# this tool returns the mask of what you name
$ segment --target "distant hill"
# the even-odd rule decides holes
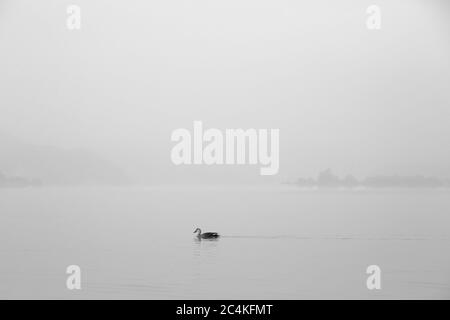
[[[41,181],[37,179],[29,179],[21,177],[13,177],[7,176],[0,172],[0,188],[8,187],[23,187],[34,186],[38,186],[43,185]]]
[[[379,188],[427,188],[450,187],[450,180],[441,179],[434,177],[426,177],[421,175],[407,176],[394,175],[390,176],[384,175],[370,176],[360,180],[357,179],[351,175],[348,175],[343,179],[333,174],[330,168],[319,173],[317,179],[309,178],[300,178],[294,183],[301,187],[337,188],[352,188],[356,187]]]
[[[43,184],[57,185],[112,184],[123,184],[129,181],[123,171],[108,161],[90,151],[79,149],[66,149],[48,146],[40,146],[31,144],[2,133],[0,133],[0,172],[3,172],[4,182],[6,177],[22,177],[29,180],[42,181]]]

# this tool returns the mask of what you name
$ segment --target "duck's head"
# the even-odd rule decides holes
[[[196,228],[193,233],[197,233],[197,232],[201,233],[201,229],[200,228]]]

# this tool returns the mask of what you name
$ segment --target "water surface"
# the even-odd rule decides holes
[[[0,189],[0,298],[115,299],[282,299],[327,298],[397,299],[402,298],[450,298],[450,195],[448,190],[306,191],[286,186],[248,187],[218,186],[168,187],[105,187]],[[382,290],[370,292],[366,287],[366,267],[374,263],[382,268]],[[66,290],[66,266],[76,264],[82,268],[82,291]],[[223,234],[219,241],[195,241],[192,232],[196,227]]]

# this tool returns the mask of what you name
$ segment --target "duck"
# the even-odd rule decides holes
[[[202,233],[201,229],[197,227],[193,233],[197,233],[197,235],[196,235],[198,239],[216,239],[220,237],[220,235],[218,233],[214,232],[208,232]]]

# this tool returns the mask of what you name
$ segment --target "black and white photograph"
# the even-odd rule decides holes
[[[225,0],[0,0],[0,300],[167,300],[177,303],[166,314],[207,318],[214,314],[245,315],[258,319],[277,310],[277,300],[450,300],[450,2],[446,0]],[[205,301],[223,301],[215,309]]]

